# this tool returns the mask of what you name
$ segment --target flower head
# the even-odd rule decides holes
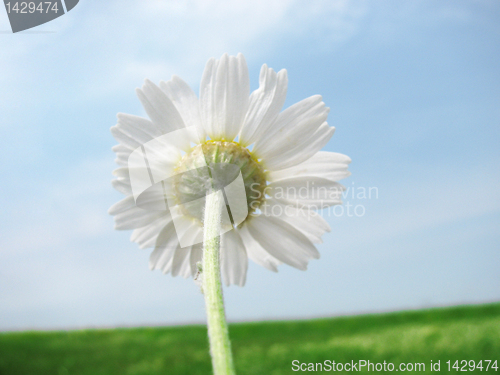
[[[243,55],[231,56],[225,54],[218,60],[208,60],[201,82],[199,98],[183,80],[175,76],[169,82],[160,82],[159,87],[147,80],[137,94],[149,119],[126,114],[118,114],[118,123],[110,129],[119,144],[113,147],[120,167],[114,171],[113,187],[127,196],[108,210],[115,217],[116,229],[133,229],[131,240],[139,244],[140,248],[155,248],[150,257],[150,268],[185,277],[196,275],[202,255],[201,235],[203,231],[203,198],[214,184],[221,184],[215,190],[224,191],[228,214],[222,215],[221,253],[222,275],[226,284],[244,285],[249,258],[258,264],[274,272],[281,263],[305,270],[310,259],[320,257],[314,243],[321,243],[321,236],[331,228],[315,210],[341,203],[342,186],[337,181],[348,176],[349,157],[341,154],[320,151],[335,132],[326,122],[329,110],[318,95],[307,98],[281,111],[285,101],[288,83],[286,69],[277,72],[263,64],[260,74],[259,88],[250,94],[248,70]],[[143,189],[135,176],[140,176],[151,183]]]

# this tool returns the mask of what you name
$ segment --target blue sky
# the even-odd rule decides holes
[[[243,52],[248,62],[252,88],[257,88],[259,67],[265,63],[277,70],[287,68],[290,81],[285,107],[313,94],[321,94],[331,110],[328,121],[338,129],[325,150],[344,153],[352,157],[351,176],[343,182],[352,191],[372,187],[378,190],[370,199],[346,196],[346,204],[364,206],[364,216],[327,216],[332,228],[320,246],[321,260],[312,261],[306,273],[282,265],[276,275],[251,263],[245,288],[231,287],[225,290],[227,315],[230,320],[301,318],[500,300],[500,154],[498,146],[500,138],[500,4],[496,1],[295,1],[126,1],[108,1],[104,4],[82,0],[70,13],[29,32],[10,34],[6,13],[0,10],[0,130],[1,140],[0,330],[203,322],[204,300],[192,281],[148,271],[148,252],[129,242],[130,232],[115,232],[107,209],[122,196],[111,188],[114,140],[108,130],[116,121],[116,112],[145,115],[133,90],[147,78],[157,83],[179,74],[197,91],[205,63],[211,57]]]

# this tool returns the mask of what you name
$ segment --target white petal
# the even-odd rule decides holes
[[[231,141],[235,138],[241,127],[248,108],[249,92],[249,79],[246,61],[241,53],[236,57],[225,54],[218,60],[210,59],[207,64],[203,75],[200,87],[200,112],[206,133],[214,140],[219,140],[223,139]]]
[[[130,240],[137,243],[140,249],[143,249],[155,246],[158,236],[161,231],[171,220],[170,215],[166,215],[159,218],[153,222],[148,225],[141,228],[135,229],[132,233]]]
[[[316,131],[316,132],[302,142],[299,146],[291,148],[279,154],[275,153],[271,156],[268,156],[265,160],[265,165],[268,170],[273,171],[279,170],[291,167],[301,163],[307,160],[323,148],[333,135],[335,128],[330,126],[325,122]]]
[[[119,213],[124,212],[136,206],[133,196],[127,196],[127,197],[114,204],[108,211],[108,214],[113,215],[115,215]]]
[[[202,261],[203,248],[203,244],[196,244],[192,246],[191,250],[190,259],[190,263],[191,275],[194,277],[197,273],[198,272],[197,263]]]
[[[282,70],[277,74],[273,69],[269,68],[264,64],[261,69],[259,81],[260,87],[251,94],[249,102],[249,109],[239,136],[239,143],[246,146],[260,140],[263,136],[267,136],[272,125],[282,108],[286,98],[288,80],[286,70]]]
[[[236,230],[231,230],[221,235],[221,272],[226,285],[234,284],[240,286],[244,286],[246,279],[246,274],[248,266],[248,260],[244,245],[239,235]]]
[[[316,209],[320,209],[337,204],[341,204],[342,193],[345,189],[344,186],[336,182],[316,177],[296,177],[294,178],[285,179],[270,183],[266,188],[266,194],[282,203],[286,203],[295,205],[299,207],[303,205]]]
[[[196,95],[186,82],[177,76],[173,76],[171,80],[167,82],[161,81],[159,86],[162,90],[173,103],[181,116],[186,127],[195,126],[198,132],[200,137],[199,141],[201,142],[205,140],[205,135],[201,120],[199,109],[199,101]]]
[[[134,168],[122,167],[113,170],[113,175],[117,177],[117,181],[119,181],[123,184],[126,185],[126,189],[130,190],[131,188],[130,179],[130,175],[133,174]],[[158,170],[152,167],[161,167],[162,171],[160,172],[165,172],[166,175],[173,170],[175,166],[175,162],[170,162],[170,160],[160,160],[164,163],[160,164],[159,163],[155,164],[151,163],[149,168],[155,177],[155,173],[159,173]],[[167,189],[168,193],[173,187],[168,183],[164,185]],[[149,193],[146,190],[143,194],[145,195]],[[132,195],[131,191],[130,193],[125,193],[128,195]],[[164,154],[163,158],[166,159],[166,157]],[[138,172],[141,169],[137,169]],[[142,197],[143,200],[146,197]]]
[[[169,207],[175,224],[177,235],[180,240],[181,245],[184,247],[203,242],[203,231],[201,226],[197,223],[186,216],[183,212],[181,207],[179,205],[171,207]]]
[[[149,261],[149,266],[151,270],[158,269],[163,271],[163,273],[167,273],[170,271],[174,254],[179,244],[173,222],[169,222],[160,232],[157,238],[155,248],[153,252],[151,253]]]
[[[299,208],[289,204],[287,205],[281,203],[269,197],[260,207],[263,215],[277,217],[290,224],[305,235],[312,243],[323,243],[321,238],[324,233],[331,230],[329,225],[320,214],[314,211],[306,208]]]
[[[112,150],[116,153],[116,157],[115,162],[119,165],[123,167],[129,166],[128,165],[128,161],[130,154],[134,150],[122,144],[112,146]]]
[[[175,252],[172,263],[172,276],[180,275],[182,277],[187,278],[196,274],[197,270],[196,263],[202,259],[202,243],[196,243],[196,244],[182,248],[178,246]],[[181,236],[183,240],[187,240],[189,242],[191,238],[195,238],[203,235],[203,231],[201,227],[192,223],[190,220],[184,219],[190,222],[190,229],[182,233],[178,233],[182,230],[176,225],[177,236]]]
[[[126,230],[139,228],[147,225],[151,223],[160,217],[166,214],[164,211],[151,211],[142,209],[138,207],[133,207],[123,212],[119,213],[115,215],[115,229],[120,230]]]
[[[128,148],[135,149],[141,146],[143,144],[141,143],[135,139],[127,135],[116,125],[110,128],[111,132],[111,133],[116,140],[120,143],[128,147]]]
[[[320,151],[307,160],[295,166],[277,171],[272,171],[268,173],[267,180],[272,182],[294,177],[306,177],[310,176],[319,177],[334,181],[340,180],[349,176],[348,165],[351,161],[351,159],[345,155],[337,153]]]
[[[190,255],[191,247],[186,247],[184,248],[178,247],[175,251],[172,263],[172,267],[171,272],[173,277],[180,275],[183,277],[188,277],[190,274]]]
[[[205,67],[200,85],[199,106],[200,114],[203,126],[207,134],[214,134],[214,120],[215,108],[213,91],[215,84],[215,78],[218,61],[211,57],[208,61]]]
[[[244,225],[237,231],[240,235],[246,250],[248,257],[257,264],[261,266],[274,272],[278,272],[277,266],[281,264],[281,262],[267,252],[252,236],[248,230],[246,225]]]
[[[179,244],[176,249],[173,258],[171,268],[171,272],[174,277],[178,275],[185,278],[189,277],[191,274],[191,254],[192,246],[183,247]],[[177,236],[180,236],[186,239],[186,237],[202,235],[202,230],[200,226],[193,224],[190,220],[184,219],[190,222],[190,229],[183,233],[179,233],[179,228],[177,225],[176,228]],[[194,246],[199,246],[198,244]]]
[[[265,136],[255,144],[254,151],[261,157],[265,159],[281,153],[285,150],[299,146],[303,141],[311,136],[319,127],[326,120],[329,110],[325,105],[320,95],[315,95],[293,105],[280,113]]]
[[[112,185],[116,190],[125,195],[132,195],[132,191],[129,179],[123,179],[119,178],[121,179],[116,179],[111,181]]]
[[[191,273],[191,268],[190,261],[191,257],[192,247],[190,247],[189,250],[188,255],[184,260],[180,268],[179,274],[181,277],[186,279],[192,276]]]
[[[319,258],[319,254],[317,250],[307,237],[292,226],[284,221],[275,217],[259,215],[261,216],[251,218],[247,223],[249,231],[252,235],[265,250],[280,261],[301,270],[306,270],[307,266],[308,260],[312,258]]]
[[[150,120],[140,117],[128,114],[120,113],[117,114],[118,122],[116,127],[124,134],[142,144],[146,143],[151,140],[162,135],[163,134]]]
[[[142,193],[137,197],[136,204],[139,207],[146,210],[168,212],[168,201],[166,201],[164,192],[170,190],[167,188],[174,188],[169,184],[165,184],[157,183]],[[167,199],[173,200],[173,197],[167,193]],[[167,189],[163,189],[164,185]]]
[[[112,174],[117,177],[120,178],[125,179],[129,179],[129,169],[126,167],[121,167],[114,170],[113,170]]]
[[[136,92],[145,110],[152,121],[161,133],[166,134],[175,130],[185,127],[184,123],[178,111],[172,102],[163,91],[149,80],[145,80],[145,83],[141,89],[137,89]]]
[[[163,141],[164,138],[158,138],[144,145],[145,156],[152,174],[153,179],[156,183],[169,177],[173,174],[173,170],[176,164],[178,163],[182,156],[180,147],[190,148],[188,139],[179,140],[178,144],[176,145]],[[136,175],[140,176],[140,169],[138,169]],[[170,137],[167,134],[165,138]]]

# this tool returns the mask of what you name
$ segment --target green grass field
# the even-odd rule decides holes
[[[297,374],[292,369],[292,360],[309,363],[323,362],[328,359],[340,363],[364,360],[374,363],[392,362],[398,368],[400,363],[425,363],[425,370],[419,373],[431,373],[430,363],[441,360],[441,372],[448,373],[446,361],[466,360],[483,361],[483,373],[500,373],[491,368],[486,372],[486,360],[500,360],[500,304],[482,305],[348,317],[295,321],[282,321],[230,324],[230,331],[237,370],[237,374]],[[25,332],[0,334],[0,375],[20,374],[32,375],[39,374],[131,375],[148,374],[210,374],[211,370],[205,326],[184,326],[180,327],[89,330],[61,332]],[[452,368],[450,373],[462,372]]]

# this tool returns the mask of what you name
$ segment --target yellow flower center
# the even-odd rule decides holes
[[[200,198],[204,198],[209,191],[213,189],[217,190],[222,189],[237,178],[240,172],[243,179],[248,209],[248,214],[253,213],[261,204],[264,198],[264,190],[266,186],[266,175],[263,167],[250,151],[236,142],[216,141],[209,140],[194,147],[181,158],[176,167],[176,174],[174,178],[174,190],[177,201],[181,206],[185,214],[201,222],[203,218],[203,208],[200,204]]]

